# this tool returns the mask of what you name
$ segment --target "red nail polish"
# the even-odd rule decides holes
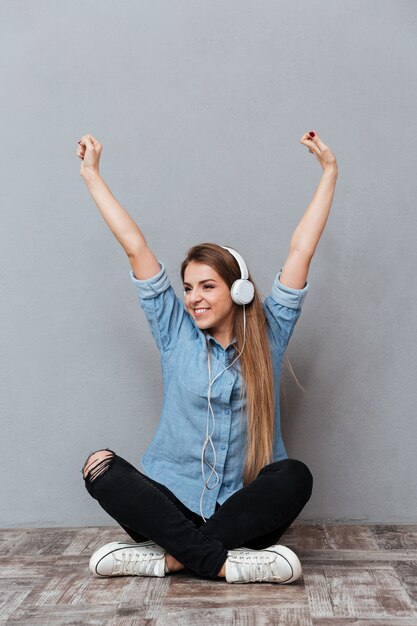
[[[315,135],[314,131],[310,131],[309,134],[311,137],[314,137]]]

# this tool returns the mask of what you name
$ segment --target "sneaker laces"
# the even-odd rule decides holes
[[[123,551],[117,555],[114,553],[114,557],[120,567],[119,573],[130,575],[141,573],[143,573],[143,565],[147,565],[152,561],[154,556],[161,556],[161,552],[145,551],[147,552],[136,550],[131,548],[126,551]],[[156,564],[156,563],[156,559],[154,565],[153,570]]]
[[[285,580],[282,576],[276,575],[271,571],[265,572],[264,564],[273,564],[277,557],[277,553],[266,549],[260,551],[249,549],[238,549],[231,550],[231,560],[240,564],[248,566],[249,571],[244,575],[242,571],[240,574],[244,580],[248,580],[248,576],[254,582],[273,581],[270,579],[281,581]]]

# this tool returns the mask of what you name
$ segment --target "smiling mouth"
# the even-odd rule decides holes
[[[212,309],[208,308],[207,309],[203,309],[199,310],[200,309],[195,309],[193,310],[194,314],[196,317],[200,317],[204,315],[210,311]]]

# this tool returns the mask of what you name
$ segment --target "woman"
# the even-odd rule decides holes
[[[263,304],[242,257],[233,248],[205,242],[190,249],[180,269],[184,288],[184,302],[177,298],[170,284],[164,264],[151,251],[140,229],[111,193],[98,171],[102,145],[88,133],[79,142],[80,173],[100,212],[128,256],[132,268],[130,275],[160,353],[164,384],[163,410],[156,432],[142,459],[146,475],[108,448],[90,453],[82,469],[85,487],[107,513],[122,526],[135,543],[113,542],[100,547],[90,558],[90,570],[97,576],[135,575],[160,577],[185,568],[197,576],[242,583],[266,581],[286,584],[297,580],[302,574],[300,560],[290,548],[275,543],[297,517],[312,494],[313,476],[301,460],[288,458],[280,433],[279,386],[283,357],[309,287],[307,277],[309,266],[330,211],[338,173],[336,157],[312,130],[300,140],[318,160],[324,171],[311,203],[291,238],[288,257],[273,283],[272,291]]]

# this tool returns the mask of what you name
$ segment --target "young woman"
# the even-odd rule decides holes
[[[309,287],[308,270],[332,204],[338,172],[336,157],[312,130],[300,139],[317,158],[323,170],[315,195],[291,238],[288,257],[273,282],[272,291],[263,303],[241,255],[231,247],[204,242],[189,249],[180,271],[185,290],[183,302],[174,294],[164,263],[152,253],[139,227],[114,197],[98,172],[102,145],[88,133],[79,142],[80,174],[108,226],[127,253],[132,269],[130,275],[160,353],[164,387],[163,410],[156,432],[142,459],[145,475],[108,447],[90,453],[81,470],[87,490],[136,543],[112,542],[101,547],[90,557],[90,570],[97,576],[137,575],[158,577],[186,568],[194,575],[240,583],[264,581],[285,584],[297,580],[303,571],[296,553],[277,542],[299,514],[312,494],[313,476],[301,460],[288,457],[280,434],[279,389],[283,357]]]

